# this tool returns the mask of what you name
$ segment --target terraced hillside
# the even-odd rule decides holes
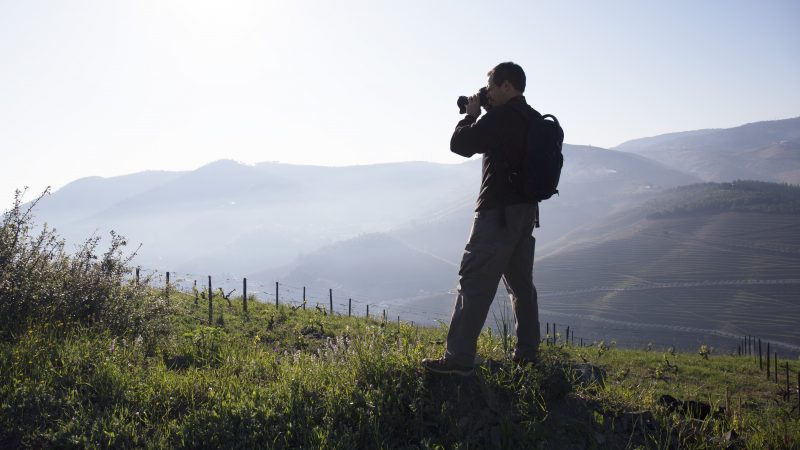
[[[652,341],[686,346],[716,337],[718,345],[724,345],[725,338],[750,334],[782,343],[784,351],[800,351],[800,297],[800,217],[796,201],[800,188],[767,183],[740,182],[736,183],[698,185],[688,188],[679,196],[674,190],[654,202],[611,217],[597,227],[605,230],[600,236],[588,228],[565,238],[559,251],[536,262],[535,279],[539,287],[541,308],[566,322],[606,324],[606,333],[625,335],[627,340]],[[747,202],[730,200],[757,197],[763,192],[771,192],[772,206],[761,208]],[[735,350],[735,341],[729,341]]]

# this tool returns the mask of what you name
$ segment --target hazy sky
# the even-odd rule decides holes
[[[7,207],[15,188],[28,186],[37,191],[49,184],[56,188],[83,176],[110,176],[145,170],[189,170],[224,157],[250,163],[265,161],[328,165],[346,165],[412,160],[458,162],[461,158],[449,154],[448,141],[457,118],[456,96],[473,93],[486,83],[486,72],[498,62],[512,60],[524,66],[528,76],[527,99],[539,111],[556,114],[564,126],[568,143],[611,147],[629,139],[671,132],[800,116],[800,1],[525,1],[500,3],[456,1],[301,1],[111,0],[81,1],[0,0],[0,209]]]

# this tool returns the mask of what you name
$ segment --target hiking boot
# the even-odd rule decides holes
[[[474,366],[465,366],[457,364],[444,358],[434,359],[426,358],[422,360],[422,365],[426,370],[434,373],[451,375],[468,376],[474,372]]]

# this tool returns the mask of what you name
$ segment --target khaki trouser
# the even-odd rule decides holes
[[[455,303],[446,343],[445,358],[461,365],[472,365],[475,357],[478,337],[484,324],[501,277],[512,299],[513,309],[517,319],[516,332],[518,341],[514,357],[533,358],[537,356],[539,340],[539,325],[537,295],[532,278],[535,239],[532,235],[537,208],[536,204],[516,204],[505,207],[476,212],[469,239],[466,245],[459,272],[458,296]]]

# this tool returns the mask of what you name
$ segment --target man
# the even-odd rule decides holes
[[[480,121],[481,109],[479,95],[470,96],[466,109],[466,117],[459,122],[451,139],[451,151],[467,158],[477,153],[483,154],[482,180],[473,224],[460,266],[458,296],[455,303],[443,359],[423,359],[423,367],[432,372],[467,376],[473,372],[478,337],[484,324],[501,277],[511,297],[517,321],[516,331],[518,342],[511,359],[520,363],[535,362],[538,356],[539,330],[537,296],[532,277],[535,242],[532,232],[538,218],[538,204],[526,199],[512,187],[508,179],[509,168],[520,167],[526,146],[526,137],[531,119],[542,116],[527,104],[523,95],[526,79],[523,68],[511,62],[503,62],[488,72],[487,96],[490,107]]]

